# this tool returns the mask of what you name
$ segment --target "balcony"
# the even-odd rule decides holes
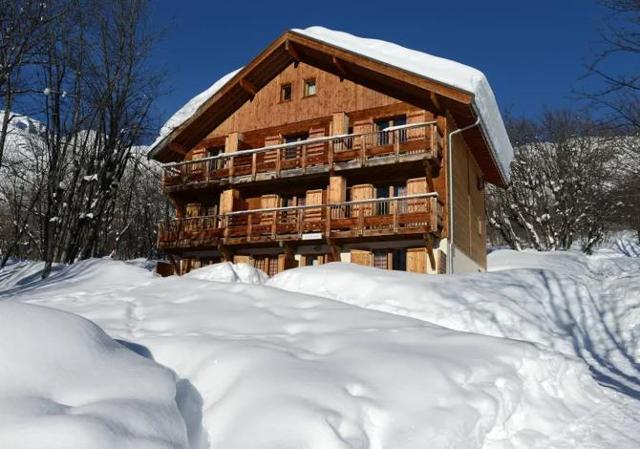
[[[223,230],[220,226],[220,219],[216,216],[208,216],[206,217],[198,217],[178,219],[163,223],[160,222],[158,236],[158,248],[165,250],[181,250],[193,248],[201,248],[205,249],[216,248],[219,241],[223,234]]]
[[[180,219],[161,225],[159,235],[159,248],[166,250],[213,248],[219,242],[228,245],[239,245],[288,241],[307,241],[329,239],[352,239],[377,236],[402,236],[431,234],[439,237],[442,229],[443,207],[436,192],[401,197],[369,199],[333,204],[311,205],[239,211],[230,212],[219,217],[207,217]]]
[[[165,165],[163,175],[163,188],[168,192],[190,188],[202,188],[210,185],[231,184],[297,176],[366,167],[430,159],[441,159],[444,146],[444,138],[436,124],[430,122],[388,128],[378,132],[325,137],[297,142],[217,155],[212,157]]]

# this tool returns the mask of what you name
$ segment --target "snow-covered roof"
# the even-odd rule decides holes
[[[505,180],[509,179],[511,162],[513,158],[513,149],[509,139],[493,92],[485,75],[476,69],[457,62],[400,46],[386,41],[359,37],[343,32],[331,30],[320,26],[315,26],[304,29],[292,29],[293,32],[395,67],[448,86],[467,92],[473,96],[473,107],[479,119],[495,162]],[[164,124],[157,139],[150,147],[151,152],[175,129],[179,127],[194,115],[203,103],[226,85],[241,69],[239,69],[225,75],[205,90],[190,100]]]
[[[242,68],[240,68],[225,75],[216,81],[209,87],[191,99],[168,119],[161,128],[158,136],[150,147],[150,152],[167,136],[173,131],[194,115],[197,110],[206,100],[210,98],[230,81]]]
[[[513,150],[504,125],[494,94],[485,75],[475,68],[447,59],[403,47],[399,45],[381,40],[358,37],[348,33],[332,30],[318,26],[314,26],[304,29],[293,29],[292,31],[303,35],[419,75],[432,80],[474,94],[473,104],[477,114],[480,119],[494,157],[505,179],[509,179],[510,165],[513,158]]]

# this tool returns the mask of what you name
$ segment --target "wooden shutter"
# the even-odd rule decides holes
[[[368,140],[368,144],[372,137],[365,134],[371,134],[373,130],[373,124],[369,121],[356,121],[353,125],[353,134],[363,134],[367,135],[362,137],[359,136],[355,137],[353,143],[352,147],[354,150],[361,149],[362,145],[363,139]]]
[[[352,249],[350,253],[351,253],[351,263],[367,266],[373,266],[373,255],[371,251],[355,249]]]
[[[354,185],[351,189],[351,200],[355,201],[375,198],[375,190],[372,184],[362,184],[358,185]],[[353,216],[359,216],[361,209],[364,216],[369,216],[373,214],[373,202],[371,203],[366,203],[353,205],[352,212]]]
[[[407,195],[413,195],[427,193],[427,187],[426,176],[421,178],[415,178],[407,180]]]
[[[261,202],[260,204],[260,208],[265,209],[272,208],[276,208],[280,206],[280,197],[274,193],[269,195],[262,195],[260,198]],[[270,212],[265,212],[260,214],[260,224],[265,225],[269,225],[273,224],[277,213],[278,212],[272,211]]]
[[[331,176],[329,184],[328,203],[341,203],[346,201],[346,193],[347,189],[346,184],[346,179],[341,176]]]
[[[314,190],[308,190],[306,193],[305,206],[313,206],[317,205],[320,206],[323,204],[324,192],[322,189],[318,189]],[[322,218],[322,207],[316,208],[306,208],[304,212],[305,221],[320,221]]]
[[[427,193],[427,187],[426,176],[421,178],[408,179],[407,184],[407,194],[408,196]],[[411,199],[407,201],[407,212],[425,212],[425,198],[420,198],[418,199]]]
[[[306,145],[306,166],[320,165],[325,165],[328,161],[326,149],[328,144],[325,140],[325,142],[319,142]],[[324,137],[326,133],[324,126],[323,128],[312,128],[309,132],[309,139],[316,139]]]
[[[260,208],[266,209],[267,208],[275,208],[279,207],[279,205],[280,199],[278,195],[274,194],[269,194],[271,195],[262,195],[260,198]]]
[[[277,155],[276,149],[272,151],[268,151],[263,153],[258,153],[258,159],[262,159],[263,164],[275,167]],[[282,141],[281,137],[278,135],[276,136],[269,136],[265,138],[264,146],[268,146],[277,145],[281,143]]]
[[[427,273],[427,257],[426,248],[408,248],[406,254],[407,261],[406,268],[408,272],[423,273]]]

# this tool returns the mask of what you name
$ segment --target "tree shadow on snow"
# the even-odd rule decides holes
[[[616,390],[636,400],[640,400],[640,361],[635,354],[640,344],[640,332],[625,328],[625,318],[640,313],[640,282],[632,283],[633,275],[601,279],[586,277],[560,276],[551,271],[524,269],[521,276],[513,276],[516,270],[471,276],[460,278],[460,287],[453,292],[448,285],[436,287],[438,295],[451,299],[454,303],[467,296],[482,296],[483,300],[470,302],[468,307],[473,308],[472,315],[481,314],[494,325],[501,335],[513,335],[513,322],[508,320],[504,324],[495,310],[495,302],[504,299],[501,304],[520,319],[536,328],[544,328],[547,322],[552,329],[560,330],[570,343],[576,356],[586,363],[595,380],[603,386]],[[532,300],[539,307],[531,307]]]
[[[620,298],[604,301],[595,296],[593,290],[575,278],[560,277],[548,271],[541,271],[540,275],[549,293],[552,316],[558,326],[562,328],[571,341],[576,355],[586,362],[594,378],[602,385],[616,390],[635,399],[640,400],[640,361],[636,359],[634,353],[640,341],[624,329],[624,318],[640,307],[640,298],[634,302],[625,301]],[[596,295],[606,295],[610,293],[602,289]]]
[[[177,380],[176,385],[176,393],[175,400],[179,411],[183,418],[185,425],[190,449],[205,449],[209,447],[207,431],[203,428],[203,399],[199,392],[189,380],[184,378],[180,378],[176,375]],[[115,339],[116,342],[139,355],[148,359],[155,361],[151,352],[146,346],[136,343],[121,339]]]

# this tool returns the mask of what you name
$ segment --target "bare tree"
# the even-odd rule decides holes
[[[515,148],[515,159],[512,165],[512,180],[507,190],[491,189],[489,205],[489,222],[495,233],[511,247],[518,250],[528,247],[538,250],[551,250],[568,249],[578,242],[583,251],[588,252],[604,237],[609,221],[609,215],[616,205],[612,199],[613,181],[617,178],[616,139],[601,134],[599,126],[592,120],[565,112],[548,112],[540,122],[522,120],[509,123],[510,132]]]
[[[53,0],[49,2],[33,2],[39,6],[42,21],[47,10],[47,27],[38,28],[37,47],[28,47],[37,58],[30,60],[28,70],[13,70],[10,80],[14,87],[19,72],[23,83],[33,87],[28,97],[29,108],[36,112],[42,127],[27,144],[28,152],[12,148],[12,165],[0,168],[0,248],[5,259],[11,254],[23,255],[24,240],[31,241],[30,247],[37,248],[37,257],[45,261],[43,276],[47,277],[54,262],[72,263],[78,259],[108,254],[114,250],[114,241],[125,239],[126,229],[140,225],[120,215],[119,205],[125,204],[129,213],[139,218],[133,208],[141,189],[136,187],[133,192],[123,191],[122,181],[125,177],[129,188],[135,183],[125,175],[132,172],[142,174],[138,154],[133,158],[130,151],[149,133],[151,107],[156,97],[160,79],[149,63],[150,52],[156,36],[148,27],[148,2],[144,0]],[[24,34],[34,28],[25,26],[17,30],[11,29],[15,40],[28,43],[35,36]],[[5,135],[22,131],[11,124],[8,113],[3,115]],[[123,219],[128,223],[117,236],[114,232],[114,223],[122,223]],[[19,11],[25,0],[10,4]],[[23,174],[37,168],[36,178]],[[16,89],[4,89],[14,100]],[[16,139],[9,138],[4,140],[15,147]],[[153,234],[155,226],[150,226],[146,233]],[[3,10],[0,19],[11,14]]]
[[[48,7],[47,2],[40,0],[0,0],[0,109],[6,112],[0,116],[0,167],[2,167],[5,146],[12,116],[11,112],[19,98],[30,91],[32,87],[29,82],[30,78],[25,72],[31,71],[38,60],[42,47],[42,35],[54,20],[59,12]]]

